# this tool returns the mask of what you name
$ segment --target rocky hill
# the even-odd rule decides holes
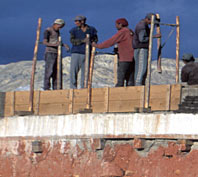
[[[19,90],[29,90],[29,88],[32,66],[32,61],[19,61],[21,62],[6,64],[8,65],[0,65],[0,92]],[[102,54],[104,55],[96,55],[95,60],[93,78],[93,88],[100,87],[114,87],[113,79],[114,80],[113,68],[114,62],[114,55],[108,55]],[[152,77],[151,84],[175,84],[175,60],[171,59],[163,58],[162,61],[162,69],[163,71],[160,75],[157,71],[157,62],[156,60],[152,62],[152,72],[151,79]],[[36,66],[35,85],[35,90],[42,90],[43,86],[44,66],[44,61],[38,61]],[[69,89],[69,70],[71,57],[65,57],[63,60],[63,89]],[[183,65],[183,62],[180,62],[180,69]]]

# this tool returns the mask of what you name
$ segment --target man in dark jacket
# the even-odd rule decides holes
[[[70,31],[70,41],[72,44],[71,55],[70,74],[70,88],[72,89],[76,89],[77,87],[77,78],[79,70],[81,69],[81,82],[80,84],[81,88],[84,88],[85,68],[85,50],[86,42],[88,42],[86,37],[86,33],[90,35],[90,49],[91,47],[91,42],[97,42],[98,40],[97,34],[97,30],[93,27],[86,24],[86,17],[82,16],[76,16],[75,19],[75,23],[76,27],[72,28]]]
[[[192,54],[186,53],[184,55],[183,53],[182,59],[185,65],[182,69],[181,74],[181,78],[182,82],[187,82],[189,86],[190,85],[194,85],[198,84],[198,63],[193,62],[195,61],[195,60]]]
[[[145,80],[147,71],[148,56],[149,38],[150,33],[150,29],[148,25],[151,24],[151,18],[153,14],[156,17],[156,15],[152,13],[150,13],[146,15],[145,19],[143,19],[136,25],[135,32],[133,39],[134,56],[135,62],[135,85],[144,85]],[[161,37],[161,34],[157,34],[152,37],[156,37],[155,38]],[[156,22],[156,18],[155,19]]]

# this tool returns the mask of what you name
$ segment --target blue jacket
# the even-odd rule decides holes
[[[97,30],[94,27],[90,26],[87,25],[88,29],[84,32],[78,27],[76,27],[72,28],[69,32],[70,32],[70,40],[72,44],[71,54],[72,53],[86,54],[85,53],[85,45],[86,45],[82,40],[86,38],[86,34],[89,34],[90,35],[90,44],[92,43],[91,42],[97,42],[98,40],[97,34]],[[91,48],[91,44],[90,46],[90,50]]]

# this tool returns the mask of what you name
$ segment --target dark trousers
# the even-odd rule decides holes
[[[115,87],[123,87],[124,85],[125,80],[126,82],[126,86],[134,86],[134,62],[119,62],[118,64],[117,79],[117,83]]]
[[[44,84],[44,90],[49,90],[51,86],[50,81],[51,77],[52,79],[52,86],[53,90],[56,90],[57,88],[57,53],[46,53],[45,56],[45,67]]]

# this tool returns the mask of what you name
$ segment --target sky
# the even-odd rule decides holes
[[[63,42],[68,44],[71,48],[71,44],[69,40],[69,30],[75,26],[73,19],[78,15],[83,15],[87,17],[87,24],[95,27],[98,31],[99,43],[111,37],[117,32],[115,26],[115,20],[118,18],[126,18],[129,23],[129,27],[134,30],[137,23],[144,18],[146,14],[151,12],[160,14],[162,24],[163,23],[176,23],[176,16],[179,16],[180,20],[180,59],[183,53],[191,53],[196,57],[198,57],[197,43],[198,39],[198,34],[197,30],[198,26],[197,20],[198,16],[197,10],[198,6],[198,0],[83,0],[14,0],[1,0],[0,13],[0,22],[1,26],[0,35],[0,64],[5,64],[27,60],[32,60],[36,36],[36,31],[39,17],[42,18],[42,23],[40,41],[42,41],[44,30],[51,25],[55,19],[60,18],[65,19],[66,25],[61,31],[60,30]],[[173,34],[167,42],[162,51],[162,57],[169,58],[175,58],[176,42],[176,29]],[[165,42],[172,28],[168,26],[161,26],[162,39],[162,43]],[[43,60],[45,47],[43,45],[39,45],[38,60]],[[152,56],[153,60],[156,59],[157,54],[156,45],[157,41],[154,38],[153,45],[153,52]],[[112,48],[99,50],[101,52],[112,52]],[[63,48],[63,57],[70,55]]]

